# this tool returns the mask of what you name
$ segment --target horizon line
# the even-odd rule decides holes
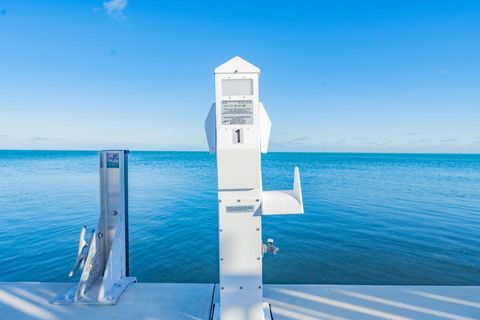
[[[310,154],[308,153],[316,154],[320,153],[329,154],[381,154],[404,155],[480,155],[480,152],[475,153],[473,152],[446,152],[442,153],[436,152],[386,152],[364,151],[360,152],[356,151],[270,151],[267,153],[301,153]],[[22,151],[35,152],[33,151],[42,152],[46,151],[51,152],[98,152],[107,150],[126,150],[130,152],[175,152],[182,153],[180,152],[199,153],[209,153],[208,149],[204,151],[202,150],[150,150],[113,148],[99,149],[1,149],[0,147],[0,152],[5,151]]]

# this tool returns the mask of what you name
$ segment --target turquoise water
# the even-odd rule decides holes
[[[264,217],[264,237],[274,238],[281,251],[279,255],[265,257],[264,280],[270,283],[404,284],[435,284],[480,285],[480,155],[345,154],[311,153],[271,153],[263,157],[263,176],[265,190],[291,188],[294,166],[299,165],[305,202],[305,215]],[[99,212],[98,161],[97,152],[33,151],[0,151],[0,281],[68,281],[67,275],[75,257],[79,231],[82,225],[94,228]],[[131,152],[129,164],[131,274],[144,282],[218,282],[217,223],[215,157],[206,153],[186,152]]]

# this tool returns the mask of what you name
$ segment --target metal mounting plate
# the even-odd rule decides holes
[[[263,302],[263,305],[262,303],[264,318],[262,319],[257,319],[260,320],[273,320],[273,318],[270,304],[267,302]],[[213,306],[211,315],[210,320],[220,320],[220,303],[215,303]]]
[[[94,284],[92,286],[89,291],[78,300],[74,301],[75,294],[78,288],[78,284],[73,286],[70,290],[63,294],[56,297],[50,301],[51,304],[68,305],[68,304],[91,305],[116,305],[119,299],[133,284],[137,282],[136,277],[125,277],[118,282],[114,285],[113,289],[106,293],[106,298],[99,301],[97,299],[98,288],[102,280],[102,277]],[[89,296],[89,292],[94,294],[90,295]]]

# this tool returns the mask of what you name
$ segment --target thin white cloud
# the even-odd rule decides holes
[[[107,1],[103,2],[103,6],[107,13],[112,14],[121,14],[126,7],[128,1],[126,0],[109,0],[111,1]]]

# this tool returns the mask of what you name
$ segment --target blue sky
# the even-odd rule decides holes
[[[154,1],[116,0],[108,2],[96,1],[4,1],[0,2],[0,149],[82,149],[125,148],[147,150],[207,150],[203,129],[203,121],[214,98],[213,69],[236,54],[261,68],[260,96],[272,120],[271,151],[394,152],[480,152],[480,1]]]

